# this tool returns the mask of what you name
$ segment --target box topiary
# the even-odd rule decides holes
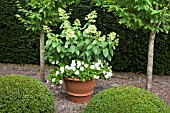
[[[170,113],[170,108],[158,97],[152,93],[142,89],[133,87],[121,86],[122,87],[111,88],[106,90],[99,93],[93,97],[85,108],[83,112],[84,113]]]
[[[54,113],[54,96],[50,90],[44,84],[38,80],[34,78],[29,76],[17,75],[8,75],[6,76],[0,76],[0,113]]]

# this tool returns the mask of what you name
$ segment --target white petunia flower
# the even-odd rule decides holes
[[[84,71],[84,67],[80,67],[80,70],[83,71]]]
[[[77,61],[77,65],[81,65],[81,61]]]
[[[108,76],[111,76],[109,77],[113,76],[112,72],[108,72],[108,74],[107,72]]]
[[[61,84],[63,84],[63,81],[61,80],[58,82]]]
[[[75,60],[72,60],[72,63],[76,63]]]
[[[76,65],[76,64],[75,60],[72,60],[71,67],[75,67]]]
[[[87,68],[88,66],[88,64],[84,64],[84,67]]]
[[[79,75],[79,71],[77,71],[79,70],[75,71],[74,75],[75,73],[75,75]]]
[[[101,65],[102,65],[102,61],[99,59],[98,60],[98,64]]]
[[[61,74],[62,73],[64,73],[64,67],[60,67]]]
[[[59,71],[56,71],[56,77],[59,73]]]
[[[97,70],[100,70],[100,67],[96,67]]]
[[[58,62],[60,61],[56,61],[56,64],[60,63]]]
[[[49,80],[46,81],[48,85],[49,81]]]
[[[99,79],[101,77],[94,75],[95,80],[96,79]]]
[[[107,71],[103,70],[103,74],[106,74],[106,72]]]
[[[53,84],[56,80],[56,78],[53,78],[52,80]]]
[[[95,66],[93,65],[90,66],[91,69],[95,69]]]
[[[105,78],[108,79],[109,77],[108,73],[107,75],[106,73]]]
[[[75,67],[71,67],[72,70],[75,71],[76,71],[76,68]]]
[[[70,68],[67,64],[65,67],[65,69],[70,70]]]
[[[95,67],[98,68],[99,66],[99,64],[97,63],[95,63]]]
[[[55,63],[55,61],[52,61],[53,66]]]
[[[82,62],[82,65],[84,65],[84,62]]]

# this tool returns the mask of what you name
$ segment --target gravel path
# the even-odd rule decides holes
[[[115,72],[114,71],[113,76],[110,80],[105,81],[103,80],[97,80],[93,96],[97,93],[101,91],[112,87],[119,86],[132,86],[142,88],[143,88],[144,90],[146,81],[145,80],[145,76],[142,74],[131,73],[119,72]],[[78,104],[70,102],[67,98],[67,96],[64,85],[59,87],[57,87],[49,83],[46,83],[47,86],[54,92],[56,99],[55,103],[56,113],[81,113],[84,108],[87,104]],[[10,64],[6,64],[0,63],[0,75],[17,74],[27,75],[32,76],[38,79],[39,79],[39,66],[37,65],[24,65]],[[163,76],[153,75],[153,85],[151,91],[162,99],[170,106],[170,76]],[[52,66],[46,66],[45,70],[45,74],[48,75],[50,68],[54,67]]]

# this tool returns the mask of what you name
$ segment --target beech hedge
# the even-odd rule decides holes
[[[102,31],[103,34],[106,34],[114,30],[120,37],[120,41],[119,45],[114,54],[113,60],[111,63],[114,71],[137,72],[146,73],[147,62],[147,58],[148,44],[149,33],[144,32],[141,30],[134,31],[129,29],[122,25],[118,24],[118,18],[115,14],[109,13],[103,8],[98,7],[93,4],[90,4],[91,0],[82,0],[81,2],[68,7],[67,10],[71,9],[72,14],[70,20],[71,18],[71,22],[77,18],[81,20],[83,25],[84,18],[87,14],[93,10],[96,10],[98,14],[96,25],[98,29]],[[14,15],[17,14],[17,11],[15,3],[16,0],[10,0],[8,1],[4,0],[0,0],[0,16],[1,14],[0,23],[0,62],[3,63],[14,63],[39,64],[39,33],[35,33],[31,31],[26,31],[24,25],[18,21]],[[169,74],[170,72],[170,34],[160,33],[156,35],[154,61],[154,66],[153,71],[157,74]],[[57,27],[54,28],[57,31],[59,31]],[[23,2],[24,4],[24,0],[20,0]]]

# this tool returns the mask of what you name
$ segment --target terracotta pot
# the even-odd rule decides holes
[[[76,78],[72,79],[73,78],[65,78],[64,80],[68,96],[68,99],[73,102],[78,103],[85,103],[89,101],[94,91],[95,82],[94,80],[90,80],[83,82]]]

